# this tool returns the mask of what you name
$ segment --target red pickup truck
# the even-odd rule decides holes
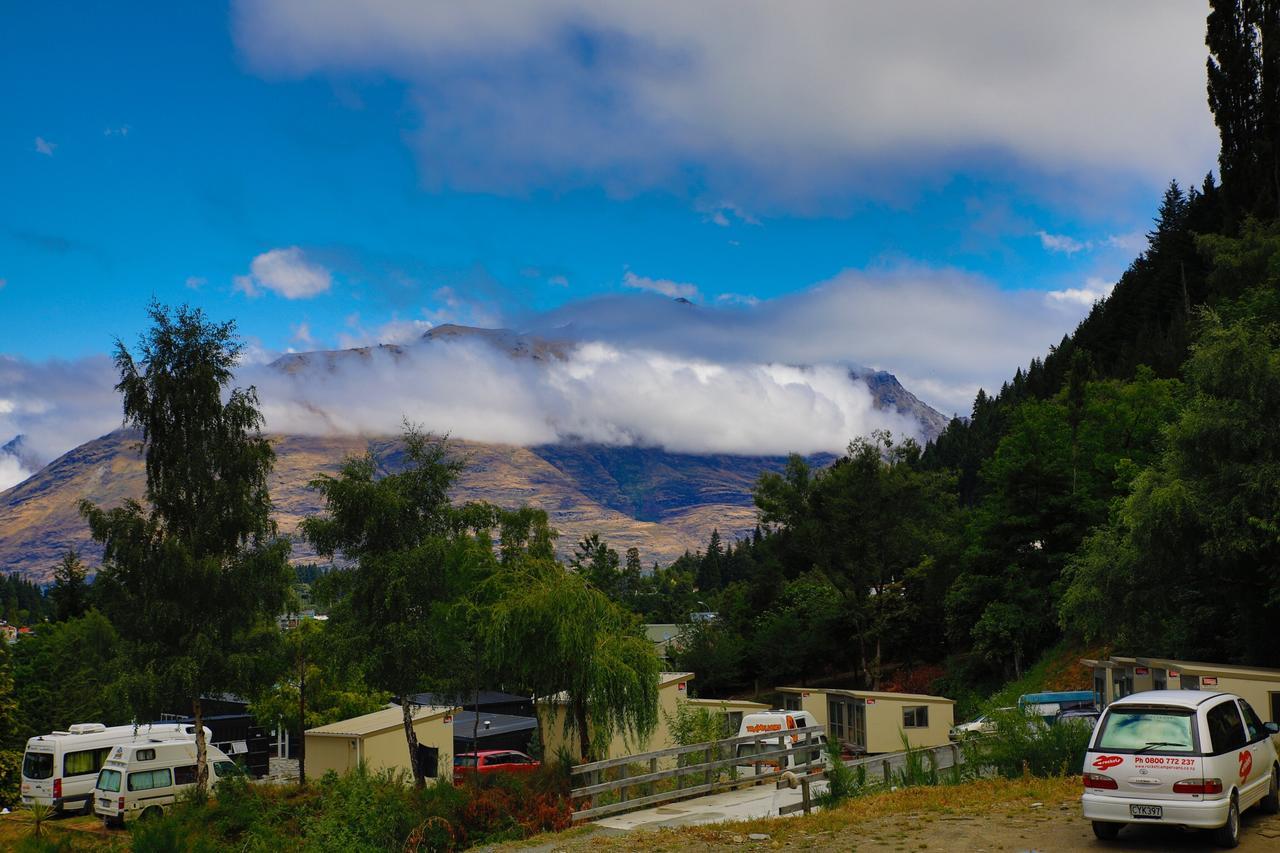
[[[541,766],[539,761],[522,752],[511,750],[487,750],[460,754],[454,756],[453,781],[456,786],[462,784],[468,774],[477,773],[484,775],[496,773],[532,774]]]

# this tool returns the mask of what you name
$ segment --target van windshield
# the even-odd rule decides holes
[[[1105,717],[1094,748],[1106,750],[1141,750],[1151,748],[1156,752],[1191,752],[1195,750],[1193,731],[1194,712],[1188,709],[1166,708],[1111,708]]]
[[[27,752],[24,756],[22,776],[32,780],[44,780],[52,777],[54,763],[52,754],[48,753]]]
[[[121,772],[117,770],[103,769],[100,773],[95,786],[99,790],[116,793],[120,792]]]

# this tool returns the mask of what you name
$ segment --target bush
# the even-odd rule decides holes
[[[996,731],[989,736],[970,739],[964,743],[966,762],[975,768],[988,769],[1007,778],[1016,778],[1026,774],[1042,777],[1061,776],[1080,772],[1091,731],[1087,724],[1075,723],[1050,725],[1032,711],[1013,710],[994,713]]]
[[[371,774],[362,766],[356,770],[340,777],[330,771],[320,780],[317,812],[304,822],[304,830],[309,847],[329,851],[380,851],[399,848],[420,824],[412,804],[411,791],[405,783],[403,773],[393,774],[388,771]]]
[[[13,808],[20,800],[22,752],[13,750],[0,750],[0,807]]]
[[[866,782],[866,771],[864,765],[859,765],[856,770],[843,763],[839,742],[835,740],[829,740],[826,745],[827,761],[829,765],[826,774],[828,785],[827,791],[816,799],[818,804],[824,807],[831,807],[843,801],[861,794]]]

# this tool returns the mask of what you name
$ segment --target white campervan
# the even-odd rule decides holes
[[[825,757],[826,736],[822,733],[808,734],[815,748],[809,753],[798,753],[756,761],[752,760],[752,756],[758,753],[765,753],[800,744],[805,736],[796,734],[785,736],[786,731],[817,726],[816,721],[810,713],[803,711],[775,710],[744,715],[737,736],[762,735],[760,743],[738,743],[736,754],[741,761],[740,766],[760,767],[762,771],[793,769],[799,766],[812,763],[822,768]]]
[[[126,819],[162,814],[165,808],[174,804],[181,793],[193,787],[196,781],[197,754],[195,741],[178,741],[158,739],[148,742],[132,742],[115,747],[99,772],[93,792],[94,812],[109,825],[122,825]],[[242,772],[220,748],[208,746],[209,786]]]
[[[42,803],[57,811],[80,809],[87,815],[92,812],[92,790],[99,771],[108,755],[116,745],[136,740],[172,738],[189,739],[194,738],[195,726],[183,723],[159,723],[108,727],[100,723],[82,723],[73,725],[66,731],[57,731],[29,739],[24,753],[21,778],[21,795],[23,804]],[[212,735],[205,727],[206,739]]]

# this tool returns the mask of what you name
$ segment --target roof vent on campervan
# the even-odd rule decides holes
[[[106,730],[106,726],[101,723],[79,723],[69,726],[69,734],[88,734],[102,732]]]

